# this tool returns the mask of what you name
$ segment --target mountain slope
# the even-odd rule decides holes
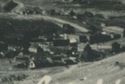
[[[51,78],[54,78],[54,82],[53,84],[55,84],[57,83],[58,84],[57,81],[60,84],[96,84],[98,79],[103,79],[104,83],[105,84],[115,84],[116,80],[121,79],[121,83],[119,84],[125,84],[125,68],[124,70],[125,66],[125,53],[124,53],[117,55],[113,57],[106,59],[102,61],[96,62],[91,65],[85,66],[80,65],[82,64],[74,66],[71,69],[59,74],[53,75],[55,76]],[[114,64],[117,62],[121,62],[120,63],[119,65]],[[55,83],[55,80],[56,82],[56,83]]]
[[[125,84],[125,53],[121,53],[123,54],[119,54],[109,58],[105,59],[104,60],[92,63],[83,63],[76,65],[74,65],[68,68],[63,68],[61,72],[60,73],[55,71],[58,71],[59,69],[60,68],[56,68],[52,70],[47,74],[44,74],[48,76],[49,74],[52,79],[53,80],[49,83],[51,84]],[[33,79],[32,76],[25,80],[19,82],[15,82],[15,84],[38,84],[39,81],[42,80],[43,76],[40,76],[40,74],[43,72],[39,72],[39,75],[37,78],[36,75]],[[119,62],[119,65],[115,63]],[[52,72],[57,72],[56,73],[54,73]],[[97,82],[98,79],[98,83]]]

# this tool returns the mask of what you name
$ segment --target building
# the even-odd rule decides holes
[[[54,40],[53,43],[54,46],[69,46],[70,43],[69,40],[64,40],[60,39],[58,40]]]
[[[75,34],[60,34],[60,37],[65,40],[69,40],[69,42],[70,44],[75,43],[81,42],[80,41],[80,36]]]
[[[29,64],[28,68],[31,69],[35,69],[36,67],[36,65],[34,61],[32,59],[29,63]]]
[[[70,44],[78,43],[80,40],[80,39],[79,35],[72,34],[68,34],[67,37],[69,40]]]

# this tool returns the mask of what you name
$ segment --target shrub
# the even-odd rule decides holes
[[[117,53],[120,52],[121,48],[120,49],[120,44],[118,42],[114,42],[113,44],[112,42],[112,51],[113,53]]]

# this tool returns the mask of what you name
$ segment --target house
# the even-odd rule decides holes
[[[80,40],[80,36],[75,34],[67,34],[63,33],[65,34],[60,34],[60,39],[55,39],[54,42],[56,45],[55,41],[59,41],[57,43],[61,44],[60,43],[62,44],[63,43],[68,43],[66,45],[71,44],[78,43]],[[65,46],[65,45],[61,45],[64,46]]]
[[[68,39],[66,40],[62,39],[58,39],[53,41],[53,45],[49,47],[51,48],[50,49],[53,53],[54,51],[54,54],[67,53],[68,49],[69,51],[71,47],[70,48],[70,43]]]
[[[53,43],[54,46],[69,46],[70,43],[69,40],[65,40],[59,39],[58,40],[54,40]]]
[[[36,67],[36,65],[34,61],[32,60],[30,60],[28,68],[33,69],[37,68]]]
[[[88,42],[89,38],[88,40],[87,36],[83,35],[80,35],[79,39],[81,40],[79,41],[85,43]]]
[[[80,42],[80,36],[76,34],[69,34],[63,33],[65,34],[60,34],[60,38],[65,40],[69,40],[70,45],[71,44]]]
[[[43,10],[39,7],[35,7],[34,5],[34,7],[30,6],[26,6],[22,11],[24,15],[39,14],[43,14]]]
[[[28,51],[33,53],[37,53],[37,48],[35,47],[30,47],[28,50]]]
[[[106,33],[102,32],[100,32],[90,35],[89,43],[93,44],[94,43],[101,43],[102,41],[102,43],[110,40],[114,38],[111,37],[111,34]]]
[[[72,34],[68,34],[67,37],[69,40],[70,44],[78,43],[80,40],[79,35]]]
[[[31,45],[28,49],[29,52],[34,53],[38,53],[43,51],[43,49],[40,45],[39,47],[39,43],[31,43]]]

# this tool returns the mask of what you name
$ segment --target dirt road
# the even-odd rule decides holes
[[[82,32],[88,32],[88,29],[84,27],[79,25],[76,23],[71,22],[58,18],[50,16],[40,15],[30,15],[26,16],[22,15],[17,15],[13,18],[18,19],[29,19],[30,21],[30,19],[34,20],[38,20],[43,19],[50,22],[57,24],[61,26],[63,26],[63,24],[68,24],[78,30]]]

